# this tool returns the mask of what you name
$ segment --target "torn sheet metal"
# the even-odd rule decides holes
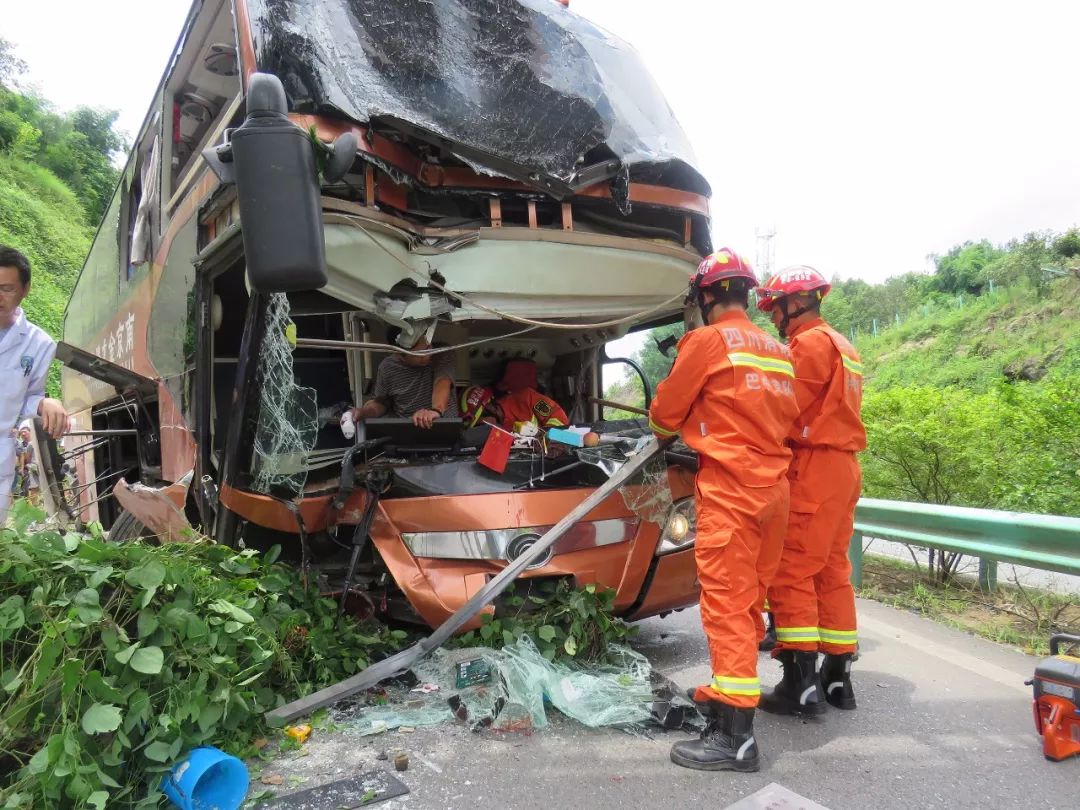
[[[122,507],[140,521],[162,542],[190,542],[195,535],[184,511],[188,493],[194,474],[193,469],[175,483],[159,488],[150,487],[140,483],[129,484],[121,477],[113,487],[113,493]]]
[[[551,0],[247,0],[259,70],[279,75],[285,86],[292,111],[348,118],[386,134],[403,135],[431,145],[433,158],[449,153],[482,173],[506,176],[561,197],[590,184],[613,181],[622,188],[632,179],[709,195],[709,186],[696,167],[690,143],[637,53],[626,43]]]

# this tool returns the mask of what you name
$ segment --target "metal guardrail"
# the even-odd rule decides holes
[[[994,590],[996,578],[996,562],[1002,562],[1080,576],[1080,518],[958,507],[863,498],[858,502],[849,554],[852,565],[852,583],[857,587],[862,585],[863,537],[879,538],[980,558],[980,585],[986,590]]]

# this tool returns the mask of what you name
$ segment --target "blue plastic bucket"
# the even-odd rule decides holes
[[[166,796],[181,810],[239,810],[246,796],[249,785],[249,776],[246,768],[240,760],[213,747],[200,747],[190,751],[185,759],[176,765],[163,781],[162,789]]]

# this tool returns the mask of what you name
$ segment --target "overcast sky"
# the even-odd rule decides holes
[[[827,274],[876,280],[905,271],[926,269],[926,256],[968,239],[1003,241],[1035,229],[1061,230],[1080,222],[1080,106],[1075,103],[1080,2],[927,0],[887,3],[810,0],[663,0],[571,0],[571,8],[637,46],[693,142],[702,169],[712,185],[714,241],[755,257],[755,230],[775,227],[776,264],[810,263]],[[2,0],[2,35],[14,43],[44,95],[64,109],[83,104],[121,109],[120,126],[132,133],[139,127],[189,6],[188,0],[61,0],[40,4]]]

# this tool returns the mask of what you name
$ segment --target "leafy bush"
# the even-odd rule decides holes
[[[16,530],[0,530],[0,653],[0,807],[156,808],[161,777],[187,749],[209,743],[239,754],[264,729],[263,712],[355,673],[401,643],[403,632],[363,626],[337,614],[336,604],[303,587],[294,571],[274,564],[274,550],[261,559],[253,551],[239,552],[208,543],[155,546],[108,543],[98,532],[89,537],[51,532],[27,533],[25,524],[41,515],[25,508],[15,514]]]
[[[512,586],[503,602],[498,616],[484,615],[479,629],[459,636],[451,645],[460,647],[485,646],[497,649],[515,642],[523,634],[529,635],[547,660],[572,659],[585,663],[604,662],[610,644],[624,642],[635,633],[636,629],[613,616],[615,591],[591,584],[579,589],[573,587],[568,579],[559,579],[555,585],[550,581],[543,581],[522,594]]]

